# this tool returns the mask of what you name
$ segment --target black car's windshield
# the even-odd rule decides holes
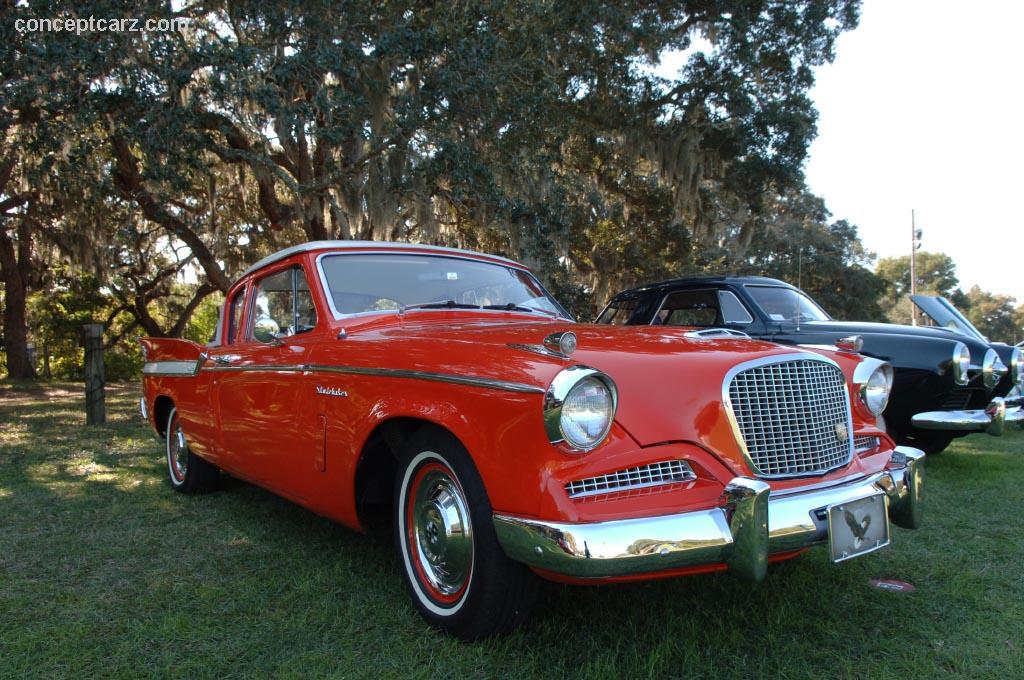
[[[808,297],[801,292],[788,288],[773,286],[747,285],[747,290],[769,318],[774,321],[790,321],[794,322],[817,321],[827,321],[831,318]]]
[[[395,310],[473,308],[537,313],[547,316],[570,317],[529,272],[514,267],[454,257],[400,253],[373,254],[340,253],[324,255],[320,261],[333,311],[338,315]]]

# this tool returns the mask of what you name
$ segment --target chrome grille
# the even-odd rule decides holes
[[[728,381],[727,390],[729,406],[740,437],[756,473],[765,477],[780,477],[819,474],[848,463],[852,456],[852,437],[849,399],[844,375],[838,367],[823,360],[800,358],[778,360],[769,362],[757,361],[744,365]]]
[[[573,498],[626,491],[691,480],[696,477],[689,464],[681,460],[670,460],[621,470],[609,474],[571,481],[564,486],[569,497]]]
[[[855,452],[860,453],[875,449],[879,447],[881,442],[880,438],[875,436],[859,436],[855,438],[854,443]]]

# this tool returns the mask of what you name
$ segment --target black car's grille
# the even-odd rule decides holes
[[[765,478],[820,474],[850,462],[852,455],[852,433],[850,429],[850,404],[844,375],[839,368],[825,361],[813,359],[794,359],[759,364],[735,374],[727,385],[729,404],[743,444],[756,473]]]
[[[954,388],[943,403],[939,410],[963,410],[968,408],[972,394],[972,390],[965,386]]]

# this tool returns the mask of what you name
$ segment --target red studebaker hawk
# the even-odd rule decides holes
[[[848,352],[776,346],[727,331],[578,325],[525,266],[501,257],[425,245],[364,242],[312,242],[278,252],[248,269],[228,293],[214,341],[204,347],[185,340],[145,338],[143,414],[165,441],[170,486],[188,494],[214,487],[221,471],[257,484],[354,529],[363,529],[374,508],[389,508],[402,573],[417,609],[431,624],[468,639],[510,630],[528,614],[539,577],[577,584],[607,583],[727,570],[746,579],[761,580],[769,562],[787,559],[818,543],[827,545],[836,563],[888,545],[891,523],[913,529],[920,523],[921,452],[896,445],[876,421],[886,404],[892,373],[887,363]]]

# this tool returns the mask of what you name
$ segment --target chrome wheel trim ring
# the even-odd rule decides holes
[[[438,616],[452,616],[458,612],[466,602],[473,587],[472,570],[460,598],[450,606],[442,606],[435,602],[424,590],[412,560],[412,547],[408,542],[409,531],[407,526],[406,509],[411,491],[409,487],[412,479],[419,468],[428,461],[435,461],[450,469],[446,460],[437,453],[430,451],[424,451],[415,456],[404,471],[398,502],[398,530],[402,561],[409,581],[418,601],[425,609]]]
[[[423,575],[437,591],[447,596],[463,590],[469,577],[473,557],[472,530],[467,503],[461,489],[450,476],[439,470],[432,470],[423,477],[414,492],[412,515],[413,519],[412,531],[417,548],[416,553]]]
[[[172,416],[172,421],[174,424],[173,432],[168,436],[167,457],[169,470],[172,482],[177,485],[183,484],[186,478],[188,467],[188,448],[183,431],[178,423]]]

